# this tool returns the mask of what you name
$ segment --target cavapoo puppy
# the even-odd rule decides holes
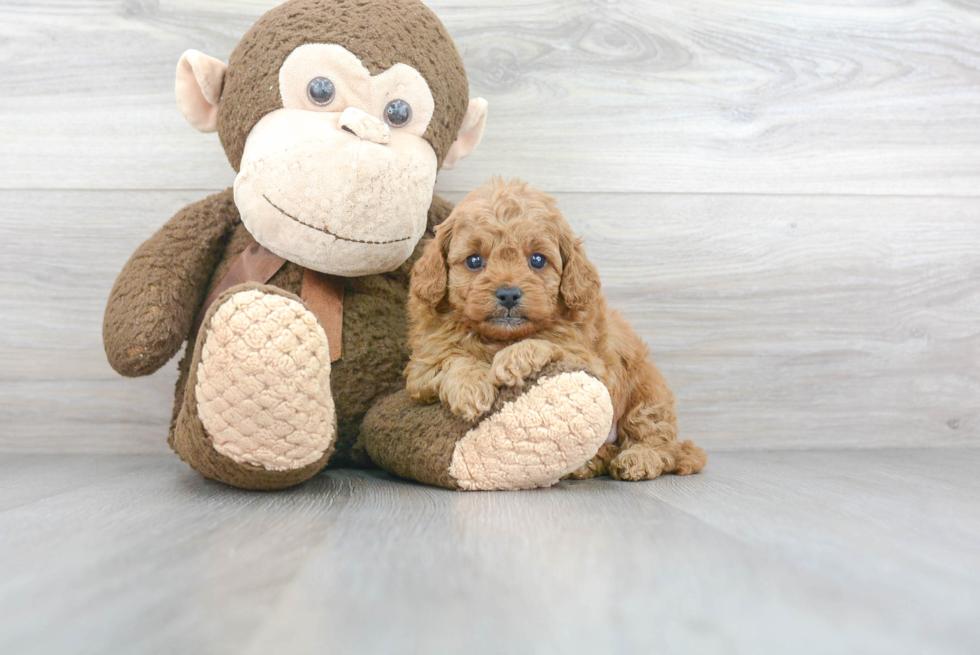
[[[524,184],[496,179],[468,195],[439,227],[412,271],[409,304],[412,356],[406,371],[408,393],[422,402],[442,401],[452,412],[472,420],[490,409],[501,386],[516,386],[554,361],[579,363],[605,383],[612,397],[617,442],[605,444],[594,458],[570,477],[585,478],[607,473],[620,480],[652,479],[663,473],[691,474],[705,466],[706,455],[689,441],[678,443],[673,394],[649,357],[649,350],[621,315],[607,306],[596,268],[587,260],[581,243],[557,208],[555,199]]]

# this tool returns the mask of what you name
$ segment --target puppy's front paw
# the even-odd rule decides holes
[[[444,383],[440,396],[443,403],[455,414],[472,421],[488,411],[495,401],[497,394],[497,389],[488,378],[462,380],[450,385]]]
[[[554,345],[549,342],[539,339],[526,339],[503,349],[496,354],[490,372],[490,379],[496,386],[521,386],[525,379],[539,372],[555,359],[556,349]]]
[[[664,471],[666,463],[660,452],[656,448],[646,445],[635,445],[624,450],[609,463],[609,473],[614,479],[628,481],[649,480],[660,476]]]

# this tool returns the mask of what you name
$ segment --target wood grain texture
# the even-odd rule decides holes
[[[980,430],[980,280],[980,226],[975,199],[621,194],[558,194],[560,205],[602,273],[606,293],[646,340],[680,400],[681,433],[710,449],[977,445]],[[0,240],[8,249],[0,264],[0,449],[30,452],[164,452],[176,366],[145,379],[120,379],[107,365],[101,343],[102,312],[115,276],[136,246],[181,207],[203,196],[204,192],[1,191]]]
[[[975,555],[980,523],[979,450],[718,453],[701,475],[634,484],[600,480],[564,483],[551,490],[511,493],[458,493],[392,480],[379,473],[343,472],[318,476],[300,488],[278,493],[246,493],[203,480],[172,456],[35,457],[6,455],[0,458],[0,491],[14,485],[21,495],[0,512],[0,651],[12,653],[203,652],[501,653],[651,652],[967,654],[980,639],[980,562]]]
[[[482,149],[438,186],[452,200],[494,173],[522,176],[558,196],[603,273],[607,292],[646,338],[679,397],[683,433],[711,449],[977,445],[980,428],[980,267],[980,156],[980,7],[974,3],[691,2],[687,3],[487,0],[470,3],[434,0],[431,4],[458,40],[475,92],[491,99],[492,117]],[[223,58],[272,0],[249,1],[0,0],[0,190],[0,354],[0,449],[29,452],[164,452],[175,366],[146,379],[124,380],[108,369],[101,346],[101,316],[112,281],[134,248],[179,208],[231,183],[232,174],[214,135],[200,135],[182,121],[173,99],[173,69],[180,52],[192,46]]]
[[[767,0],[619,1],[431,0],[431,4],[455,36],[468,68],[473,93],[489,99],[492,114],[482,148],[457,171],[442,176],[444,189],[468,190],[495,173],[521,175],[552,191],[815,193],[978,195],[980,172],[980,7],[974,2],[824,2]],[[229,186],[233,175],[214,135],[200,135],[184,123],[173,100],[174,69],[181,51],[193,47],[225,59],[241,35],[275,0],[135,2],[126,0],[4,0],[0,12],[0,188],[217,188]]]

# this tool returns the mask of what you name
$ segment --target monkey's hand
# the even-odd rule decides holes
[[[103,340],[109,363],[120,374],[131,377],[152,374],[171,359],[188,337],[197,312],[202,303],[211,277],[223,252],[227,235],[239,219],[230,189],[184,208],[135,251],[119,275],[109,297],[103,324]]]
[[[495,356],[490,371],[490,381],[497,386],[522,386],[525,379],[536,374],[549,364],[562,358],[562,349],[553,343],[540,339],[525,339],[500,350]]]
[[[452,360],[445,366],[440,389],[440,400],[455,414],[472,421],[488,411],[496,400],[497,388],[490,380],[489,366],[485,363],[470,357],[461,356]]]

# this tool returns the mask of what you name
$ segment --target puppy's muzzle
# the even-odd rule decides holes
[[[500,304],[508,310],[514,308],[520,301],[523,294],[520,288],[514,287],[500,287],[495,291],[495,296]]]

